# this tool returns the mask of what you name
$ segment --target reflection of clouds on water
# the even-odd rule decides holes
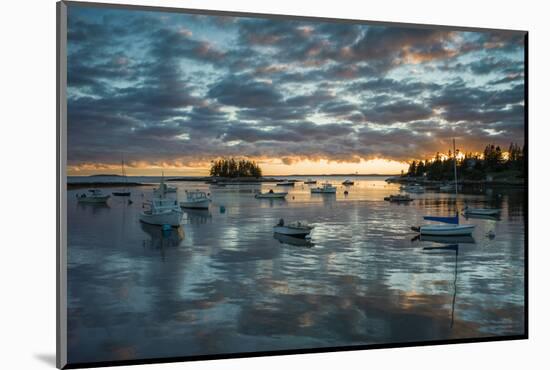
[[[68,213],[69,235],[69,357],[75,360],[109,360],[131,354],[137,358],[330,346],[517,334],[523,332],[523,220],[520,205],[507,203],[522,201],[521,195],[506,194],[501,199],[503,211],[500,221],[472,219],[467,222],[476,224],[475,243],[460,243],[454,325],[449,327],[455,259],[453,254],[424,253],[423,247],[445,245],[433,240],[412,241],[410,226],[423,224],[423,214],[448,215],[454,210],[454,199],[444,194],[427,192],[406,207],[383,202],[383,197],[396,192],[395,186],[357,180],[346,199],[340,190],[327,206],[322,197],[311,196],[308,186],[295,186],[286,202],[259,201],[248,188],[211,190],[213,202],[209,211],[188,214],[183,228],[185,235],[180,239],[173,229],[170,236],[164,236],[159,228],[150,229],[139,223],[140,198],[131,206],[115,203],[95,214],[87,207],[80,207],[69,199]],[[306,220],[316,226],[311,235],[314,248],[299,247],[273,237],[273,226],[281,218],[288,220]],[[176,184],[179,197],[187,189],[209,189],[205,184],[180,182]],[[483,194],[459,196],[459,204],[483,202]],[[150,188],[138,188],[135,193],[150,196]],[[497,236],[492,241],[484,236],[491,229]],[[227,207],[225,213],[218,212],[221,206]],[[261,192],[270,185],[261,184]]]

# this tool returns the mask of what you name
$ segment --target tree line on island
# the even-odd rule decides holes
[[[525,145],[522,148],[517,144],[511,143],[508,149],[507,156],[499,146],[492,145],[487,145],[482,154],[467,153],[461,158],[457,158],[457,175],[459,179],[466,180],[485,180],[487,176],[506,177],[523,178],[524,172]],[[419,177],[425,177],[429,180],[443,181],[454,179],[454,172],[453,155],[450,149],[446,157],[437,152],[434,159],[428,160],[412,161],[409,166],[407,173],[403,173],[402,176]]]
[[[231,178],[248,177],[258,178],[262,177],[262,170],[256,162],[244,159],[237,160],[233,158],[223,158],[211,162],[210,176]]]

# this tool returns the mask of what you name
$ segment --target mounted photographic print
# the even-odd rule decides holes
[[[318,352],[527,338],[527,32],[350,20],[89,3],[60,2],[58,12],[58,367],[81,367]]]

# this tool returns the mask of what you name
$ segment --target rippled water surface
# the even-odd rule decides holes
[[[422,215],[451,215],[455,209],[455,195],[435,192],[413,195],[415,201],[410,204],[390,204],[382,198],[398,191],[398,185],[388,185],[379,177],[363,178],[350,187],[339,185],[337,195],[310,194],[309,186],[299,182],[290,191],[286,201],[254,199],[253,191],[283,188],[268,184],[216,188],[199,182],[173,182],[181,198],[185,189],[201,189],[212,194],[210,211],[189,211],[184,214],[181,227],[165,235],[157,227],[141,224],[138,218],[142,202],[151,198],[151,187],[132,187],[131,205],[122,197],[111,197],[106,206],[78,204],[74,195],[82,190],[68,190],[68,357],[70,363],[337,346],[524,334],[524,194],[522,190],[501,188],[467,191],[457,197],[460,210],[466,201],[472,206],[502,207],[501,219],[460,219],[461,223],[477,224],[472,240],[459,240],[458,247],[423,249],[457,244],[455,240],[415,240],[410,226],[423,224]],[[274,237],[272,227],[282,217],[285,221],[306,220],[315,226],[310,243]],[[331,177],[332,184],[340,184],[343,178]]]

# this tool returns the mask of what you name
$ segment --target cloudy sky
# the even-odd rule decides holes
[[[243,156],[259,161],[266,174],[319,173],[399,173],[408,160],[429,157],[437,151],[447,152],[452,137],[462,151],[481,151],[488,142],[507,146],[512,141],[523,144],[524,120],[524,47],[522,34],[505,32],[461,32],[449,30],[235,17],[208,16],[68,6],[68,162],[70,175],[117,172],[122,155],[129,166],[129,174],[158,175],[162,169],[168,174],[195,175],[206,174],[211,160],[223,156]]]

